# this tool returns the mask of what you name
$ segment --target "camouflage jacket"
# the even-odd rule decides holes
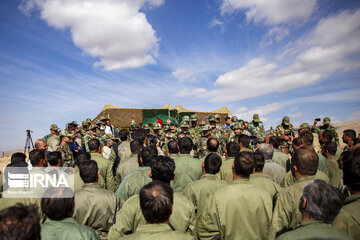
[[[189,128],[188,132],[192,135],[192,139],[197,139],[201,137],[201,128],[198,126],[194,127]]]
[[[196,155],[198,158],[202,158],[202,157],[206,156],[207,152],[207,140],[212,136],[206,136],[208,137],[203,136],[199,138],[195,143],[195,144],[197,148],[198,154]]]
[[[332,131],[334,135],[334,139],[336,144],[339,145],[339,137],[335,127],[334,127],[330,125],[331,126],[326,127],[322,126],[318,127],[317,126],[312,128],[311,131],[314,133],[316,133],[320,135],[320,133],[326,130],[330,130]]]
[[[74,160],[73,154],[68,145],[68,144],[64,143],[66,144],[61,143],[58,148],[57,151],[61,152],[63,163],[64,161],[64,165],[74,164],[75,161]]]
[[[252,121],[249,125],[249,129],[252,131],[253,135],[257,137],[259,141],[264,141],[265,137],[265,130],[264,126],[262,122],[259,122],[256,126]]]

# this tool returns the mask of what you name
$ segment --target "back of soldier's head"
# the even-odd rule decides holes
[[[280,145],[280,140],[279,138],[275,136],[271,136],[269,139],[269,144],[270,144],[272,145],[274,149],[278,149]]]
[[[173,159],[169,157],[165,156],[159,156],[154,159],[153,165],[152,163],[151,168],[151,176],[153,181],[160,181],[169,184],[174,177],[175,165],[175,163]]]
[[[98,177],[98,171],[99,171],[98,167],[97,162],[93,160],[88,160],[90,161],[86,161],[80,164],[79,168],[80,172],[80,176],[84,183],[92,183],[97,181]]]
[[[219,147],[219,141],[217,139],[213,138],[209,138],[207,141],[207,148],[209,152],[217,152],[217,151]]]
[[[51,166],[56,166],[59,162],[60,161],[61,163],[62,157],[62,156],[60,152],[58,151],[52,151],[54,152],[50,152],[46,154],[48,162]]]
[[[211,174],[217,174],[220,170],[220,168],[222,164],[222,160],[220,156],[216,153],[211,153],[207,155],[204,161],[204,168],[206,172],[206,173]]]
[[[158,152],[156,148],[152,147],[146,147],[142,149],[139,154],[138,157],[142,159],[142,166],[151,166],[155,159],[158,155]]]
[[[176,140],[172,140],[168,142],[168,149],[170,154],[177,154],[179,150],[178,147],[178,142]]]
[[[306,145],[311,146],[312,146],[313,142],[313,138],[314,138],[312,133],[309,131],[302,131],[299,133],[299,137],[301,137]]]
[[[323,180],[317,179],[305,186],[299,205],[300,211],[304,214],[305,212],[307,216],[316,220],[317,221],[322,221],[330,224],[338,214],[343,204],[343,197],[340,191],[329,183],[328,183]],[[306,205],[304,209],[303,207],[304,201],[306,198]]]
[[[265,159],[263,154],[258,151],[257,151],[253,154],[254,160],[254,166],[255,172],[262,172],[263,170],[264,165],[265,163]]]
[[[146,132],[143,131],[139,129],[137,130],[135,130],[132,134],[132,139],[135,140],[140,141],[138,142],[144,143],[144,141],[146,137]]]
[[[146,140],[146,146],[151,147],[157,148],[156,147],[158,140],[156,136],[152,135],[148,134],[150,135],[147,135]]]
[[[301,147],[301,145],[302,145],[304,141],[303,138],[299,137],[295,138],[294,138],[292,142],[293,145],[297,147]]]
[[[177,140],[182,139],[180,138],[186,137],[186,134],[182,132],[177,135]]]
[[[119,133],[119,137],[121,141],[126,141],[128,140],[129,132],[129,131],[125,129],[121,129]]]
[[[83,162],[90,160],[91,160],[91,156],[90,153],[86,152],[85,152],[78,154],[78,155],[75,160],[77,166],[80,166],[82,163]]]
[[[326,140],[326,142],[332,142],[332,141],[334,137],[334,135],[332,131],[330,130],[324,130],[322,133],[323,140]]]
[[[45,158],[45,151],[43,150],[37,149],[32,150],[29,154],[29,158],[32,165],[33,166],[35,167],[39,165],[41,160],[44,160]]]
[[[348,130],[344,130],[343,133],[345,135],[349,137],[353,140],[357,139],[356,138],[356,132],[352,129],[346,129]]]
[[[67,218],[72,217],[75,205],[74,198],[68,196],[74,196],[73,191],[69,188],[50,188],[45,191],[44,196],[41,200],[41,209],[45,216],[50,219],[55,221],[59,221]]]
[[[147,222],[151,224],[162,223],[168,221],[172,212],[173,200],[173,191],[171,187],[167,184],[160,182],[155,181],[148,184],[143,187],[140,191],[140,206],[144,217]]]
[[[236,155],[240,152],[240,148],[239,144],[238,144],[235,142],[228,142],[226,146],[227,155],[230,157],[236,157]]]
[[[139,153],[143,146],[143,142],[136,140],[132,140],[134,141],[131,141],[130,145],[130,149],[132,154],[136,154]]]
[[[11,163],[18,162],[25,162],[26,160],[26,156],[25,154],[20,152],[15,152],[17,153],[13,153],[11,157]]]
[[[353,156],[343,162],[343,176],[344,184],[348,186],[349,187],[351,191],[360,191],[360,156]]]
[[[244,134],[241,134],[238,138],[240,144],[245,148],[249,148],[250,141],[250,137]]]
[[[291,163],[291,167],[296,166],[300,174],[306,176],[314,175],[316,174],[319,162],[319,158],[315,151],[311,150],[307,148],[300,148],[296,150],[292,156]]]
[[[337,151],[337,144],[333,142],[330,142],[326,143],[323,147],[324,151],[329,153],[331,155],[335,155]]]
[[[92,139],[88,141],[88,146],[90,151],[98,151],[100,147],[100,141],[96,138]]]
[[[41,229],[40,226],[40,217],[38,213],[38,209],[36,205],[32,205],[26,206],[20,203],[15,205],[4,209],[0,211],[0,239],[11,239],[32,240],[36,240],[41,239],[40,234]]]
[[[188,137],[184,137],[178,140],[179,149],[181,154],[189,154],[191,151],[193,147],[193,144],[192,140]]]
[[[249,177],[253,170],[254,166],[254,160],[253,153],[244,151],[245,152],[239,152],[235,158],[234,163],[234,171],[236,175],[244,177]]]
[[[258,146],[258,151],[264,156],[265,160],[271,160],[273,156],[274,150],[274,148],[269,144],[263,143]]]

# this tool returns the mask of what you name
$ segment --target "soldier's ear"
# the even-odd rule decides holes
[[[204,168],[204,162],[202,162],[202,168]]]
[[[303,201],[301,203],[301,207],[302,209],[306,209],[307,203],[307,199],[305,198],[303,198]]]
[[[234,169],[235,168],[234,163],[233,161],[232,165],[232,169]]]
[[[152,178],[152,174],[150,170],[149,175],[149,177]]]

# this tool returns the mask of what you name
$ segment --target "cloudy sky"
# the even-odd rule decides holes
[[[226,106],[240,118],[250,121],[253,113],[258,112],[267,128],[278,125],[284,115],[289,115],[295,125],[305,121],[312,122],[315,117],[330,116],[334,122],[360,120],[360,1],[302,0],[180,0],[1,0],[0,5],[0,101],[0,150],[23,148],[26,137],[26,129],[33,129],[33,139],[39,138],[48,133],[50,124],[55,123],[63,129],[66,122],[74,120],[80,122],[88,117],[94,118],[106,103],[122,107],[143,108],[155,108],[167,104],[180,104],[186,108],[207,111]]]

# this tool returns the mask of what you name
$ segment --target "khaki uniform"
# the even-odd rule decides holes
[[[298,226],[295,230],[287,232],[281,235],[277,238],[275,239],[280,240],[295,240],[316,239],[327,239],[346,240],[350,240],[352,239],[345,234],[335,229],[329,224],[319,221],[301,221],[300,226]]]
[[[263,173],[267,175],[268,177],[281,186],[285,185],[284,184],[284,179],[286,175],[286,169],[275,163],[270,160],[265,160],[265,163],[263,169]]]
[[[339,188],[343,185],[342,184],[343,171],[339,168],[336,157],[334,156],[327,159],[327,166],[326,173],[328,176],[331,184],[335,187],[341,189]]]
[[[227,157],[222,163],[220,170],[220,177],[221,179],[226,181],[230,184],[232,183],[233,179],[233,174],[232,165],[234,161],[235,157]]]
[[[176,165],[175,172],[175,178],[173,182],[173,188],[175,192],[182,192],[185,188],[189,182],[195,181],[200,179],[202,175],[202,162],[199,160],[191,157],[190,154],[180,154],[178,158],[174,159],[175,165]]]
[[[121,161],[118,167],[117,172],[117,176],[121,178],[119,179],[124,179],[126,176],[128,174],[135,171],[139,168],[138,159],[138,155],[136,154],[131,154],[129,157],[124,160]]]
[[[80,190],[84,184],[83,180],[81,179],[80,172],[78,166],[75,166],[74,169],[74,191]]]
[[[119,204],[119,199],[112,192],[102,188],[99,184],[95,183],[85,183],[83,187],[79,190],[75,192],[75,201],[74,218],[79,224],[83,224],[93,228],[98,234],[102,238],[106,238],[108,234],[109,228],[113,225],[116,214],[120,207]]]
[[[287,187],[294,184],[296,181],[295,177],[293,176],[291,171],[288,171],[285,177],[284,183],[284,187]],[[315,175],[315,179],[319,179],[323,180],[327,182],[331,182],[330,181],[328,177],[325,173],[318,169]]]
[[[116,190],[116,181],[112,171],[113,162],[107,159],[103,158],[101,154],[99,153],[91,153],[91,159],[97,162],[99,170],[99,176],[100,174],[104,181],[104,187],[109,190],[113,192]],[[101,186],[100,182],[99,183]]]
[[[268,239],[268,236],[271,222],[272,212],[272,200],[269,194],[265,191],[251,184],[249,180],[241,179],[233,180],[233,183],[213,193],[206,203],[197,223],[197,234],[200,239],[212,239],[215,235],[220,234],[221,239],[244,239],[251,240]]]
[[[122,143],[118,145],[118,152],[120,159],[120,161],[122,161],[129,157],[130,157],[131,153],[130,146],[130,142],[128,141],[127,141],[120,142]],[[114,161],[115,161],[116,157],[116,154],[114,150],[112,148],[111,153],[109,159],[109,160]]]
[[[138,228],[147,223],[141,211],[140,203],[139,194],[136,194],[126,201],[122,208],[116,216],[116,222],[111,228],[109,232],[109,240],[118,239],[126,235],[131,233],[138,232]],[[179,193],[174,193],[173,212],[170,218],[170,225],[177,231],[184,233],[192,233],[195,227],[195,213],[194,206],[183,194]]]
[[[327,163],[326,159],[321,153],[317,153],[317,154],[319,158],[318,170],[322,170],[320,171],[325,172],[327,171]]]
[[[145,224],[147,225],[142,225],[138,228],[136,233],[130,235],[123,238],[121,239],[142,240],[155,240],[153,239],[160,240],[188,240],[195,239],[191,236],[177,231],[173,231],[169,225],[167,224]]]
[[[151,182],[152,180],[149,176],[151,169],[150,167],[140,167],[134,172],[127,175],[123,180],[118,188],[115,193],[116,195],[120,200],[120,206],[124,206],[122,205],[132,196],[138,194],[143,186]]]
[[[184,191],[184,195],[188,197],[187,198],[191,200],[195,207],[195,209],[197,216],[199,216],[207,200],[213,192],[228,185],[227,181],[221,180],[217,176],[212,174],[205,174],[199,180],[192,182],[189,183],[186,187]]]
[[[354,194],[356,195],[351,195],[348,197],[346,199],[343,207],[338,215],[332,223],[333,227],[347,234],[355,240],[360,240],[360,194]]]
[[[288,229],[296,227],[296,224],[300,222],[302,218],[299,208],[299,204],[301,196],[302,196],[304,187],[309,183],[313,182],[316,179],[315,176],[304,177],[296,180],[296,182],[292,185],[283,189],[278,195],[276,201],[273,216],[270,234],[270,239],[274,239],[277,232],[281,231],[284,229]]]
[[[58,148],[60,144],[60,139],[58,135],[55,135],[52,134],[48,135],[43,138],[45,141],[45,138],[47,143],[48,149],[48,151],[57,151]]]
[[[271,198],[272,198],[274,203],[276,195],[282,190],[282,189],[279,184],[276,183],[272,180],[265,174],[261,173],[257,174],[251,174],[249,179],[252,184],[258,187],[263,189],[270,194]]]
[[[95,230],[87,226],[82,225],[77,223],[73,218],[66,218],[58,221],[55,221],[48,219],[41,225],[41,239],[46,240],[62,240],[71,239],[96,240],[100,239]]]
[[[282,152],[278,149],[274,149],[273,159],[272,157],[273,162],[278,164],[284,168],[285,170],[286,168],[286,164],[289,159],[289,156],[286,154]]]

